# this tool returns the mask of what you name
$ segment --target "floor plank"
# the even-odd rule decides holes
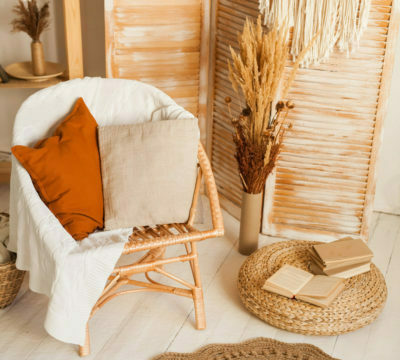
[[[47,298],[43,296],[29,292],[26,297],[24,295],[16,305],[1,317],[0,326],[0,359],[14,360],[25,359],[46,334],[43,328],[43,322],[46,310]]]
[[[123,326],[110,344],[99,354],[95,358],[100,360],[112,358],[125,358],[132,353],[141,354],[143,359],[151,358],[160,353],[165,351],[174,340],[177,334],[180,333],[183,327],[187,327],[189,332],[193,331],[199,336],[204,332],[195,330],[193,305],[190,300],[162,294],[149,297],[148,293],[147,298],[136,310],[135,315],[130,318]],[[226,258],[228,252],[232,249],[233,245],[230,237],[224,237],[220,239],[213,239],[200,243],[198,247],[199,251],[199,260],[206,300],[206,313],[208,304],[213,302],[208,297],[208,288],[213,282],[215,275],[221,265],[221,259]],[[168,267],[171,272],[178,273],[185,278],[190,279],[190,271],[186,264],[175,264]],[[148,338],[154,339],[154,346],[148,346]],[[179,266],[181,271],[177,271]],[[134,337],[135,342],[131,342]],[[209,317],[207,313],[207,321]]]
[[[400,351],[400,334],[397,329],[400,322],[400,283],[398,279],[400,272],[400,217],[386,214],[374,214],[371,235],[369,244],[374,252],[374,262],[385,275],[389,291],[388,301],[383,312],[376,322],[369,326],[349,334],[329,337],[306,336],[290,333],[270,326],[247,312],[241,303],[236,286],[237,275],[240,267],[245,258],[237,252],[238,222],[225,212],[224,216],[226,235],[220,239],[208,240],[199,244],[200,264],[205,291],[205,301],[207,320],[207,329],[202,331],[195,330],[193,304],[189,299],[163,294],[153,294],[141,293],[119,297],[102,308],[90,322],[92,353],[87,359],[103,360],[108,359],[122,360],[129,359],[145,360],[165,351],[193,351],[206,344],[218,342],[237,342],[260,336],[268,337],[287,342],[301,342],[312,343],[328,353],[343,360],[351,359],[373,360],[377,359],[396,360]],[[48,335],[43,327],[47,301],[46,297],[23,289],[13,305],[0,311],[0,359],[51,360],[78,359],[77,346],[60,342]],[[8,188],[0,185],[0,211],[8,210]],[[183,264],[175,264],[168,268],[189,280],[191,271]],[[260,246],[281,240],[260,235]],[[171,255],[176,254],[183,249],[178,247],[171,250]],[[24,281],[24,289],[26,290],[28,281]],[[206,218],[204,227],[210,219]]]
[[[381,316],[376,322],[371,325],[371,329],[364,353],[364,360],[385,359],[398,359],[400,356],[400,334],[399,330],[400,318],[400,283],[399,279],[400,269],[400,226],[397,226],[396,241],[386,269],[385,276],[388,288],[389,296],[384,310]],[[396,216],[392,215],[385,215],[384,217],[390,217],[393,221]]]
[[[370,237],[369,245],[374,254],[373,261],[384,275],[387,273],[390,261],[392,257],[394,247],[398,242],[398,234],[400,230],[400,224],[399,217],[394,215],[379,214]],[[333,352],[333,357],[344,358],[351,350],[356,348],[361,350],[352,355],[354,360],[358,360],[365,359],[365,350],[371,340],[371,333],[375,333],[377,328],[381,328],[381,324],[387,322],[394,314],[388,310],[388,306],[386,306],[379,318],[375,322],[370,325],[353,332],[339,336]],[[394,294],[390,291],[390,299]],[[400,262],[400,255],[396,261]]]

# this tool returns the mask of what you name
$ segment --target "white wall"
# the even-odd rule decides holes
[[[82,28],[84,52],[84,70],[86,76],[105,76],[104,17],[103,0],[81,0]],[[13,18],[12,8],[18,0],[0,0],[0,63],[3,67],[14,62],[30,60],[30,38],[24,33],[11,33],[11,27],[10,23]],[[13,123],[16,113],[22,102],[30,95],[36,91],[32,89],[0,89],[0,150],[9,150],[11,143],[11,138]],[[64,20],[63,20],[62,0],[50,0],[51,21],[50,29],[42,35],[46,60],[65,64]]]
[[[388,112],[384,128],[383,141],[378,164],[377,186],[375,204],[376,210],[400,214],[400,41],[398,41],[396,59],[392,82],[392,88],[388,108]],[[104,27],[104,19],[103,0],[81,0],[82,25],[84,56],[84,70],[86,76],[104,76],[105,72]],[[17,0],[0,0],[0,63],[4,66],[13,62],[30,60],[30,40],[27,35],[20,33],[10,34],[12,14],[11,9]],[[14,117],[20,105],[34,90],[26,89],[0,89],[0,149],[9,149]],[[42,36],[47,60],[52,61],[64,62],[65,56],[63,24],[62,1],[51,0],[51,28]]]
[[[396,59],[393,72],[391,88],[391,92],[388,105],[388,110],[384,125],[382,144],[379,155],[378,163],[377,182],[376,194],[374,208],[378,211],[400,214],[400,36],[396,48]]]
[[[0,63],[4,67],[8,64],[20,61],[26,61],[30,60],[30,39],[25,33],[11,33],[11,27],[10,23],[14,15],[11,10],[16,1],[14,0],[0,0],[0,42],[1,46],[0,55]],[[10,145],[10,141],[14,117],[22,101],[35,91],[28,89],[0,89],[0,149],[8,149]],[[56,61],[61,58],[57,44],[57,29],[54,25],[57,20],[58,13],[55,9],[53,3],[51,5],[51,26],[50,30],[44,33],[42,39],[47,60],[52,61]]]

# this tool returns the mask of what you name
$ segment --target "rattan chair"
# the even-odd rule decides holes
[[[128,265],[116,267],[107,284],[101,296],[93,308],[91,316],[107,302],[120,295],[143,291],[154,292],[164,292],[193,299],[195,312],[196,328],[200,330],[206,328],[202,287],[198,262],[197,242],[206,239],[222,236],[224,232],[223,221],[215,182],[211,167],[203,146],[199,143],[198,152],[198,172],[194,194],[188,221],[180,224],[176,223],[172,224],[159,225],[152,227],[147,226],[134,228],[129,242],[125,245],[123,253],[124,255],[142,251],[148,251],[145,255],[135,263]],[[209,200],[212,220],[212,229],[205,231],[199,231],[193,225],[196,213],[197,204],[202,182],[203,177]],[[177,262],[189,262],[194,280],[194,285],[166,271],[162,266]],[[164,257],[166,247],[183,243],[186,251],[183,255],[168,258]],[[150,277],[149,272],[155,272],[163,275],[175,281],[184,287],[175,287],[159,283]],[[79,352],[80,356],[87,356],[90,352],[89,326],[87,326],[86,344],[80,347]],[[131,275],[145,273],[148,282],[130,279]],[[133,285],[133,289],[118,291],[122,285]]]
[[[224,232],[223,223],[216,187],[210,164],[203,147],[200,143],[198,149],[198,173],[192,203],[187,222],[180,224],[164,224],[151,227],[134,228],[128,242],[124,244],[123,255],[141,252],[145,255],[137,254],[138,261],[129,265],[117,266],[110,275],[103,291],[92,309],[89,319],[107,302],[120,295],[143,291],[152,292],[163,292],[193,299],[197,329],[204,329],[206,325],[196,243],[204,239],[222,236]],[[100,126],[135,123],[168,119],[194,117],[176,104],[173,100],[156,88],[134,81],[118,79],[85,78],[64,82],[36,93],[26,100],[19,112],[14,126],[13,143],[31,146],[44,137],[49,135],[79,97],[83,97]],[[11,203],[14,214],[14,240],[23,242],[30,241],[29,236],[33,236],[50,255],[57,252],[60,247],[71,247],[70,241],[75,242],[61,225],[41,202],[26,171],[17,164],[13,164]],[[193,226],[195,218],[197,204],[203,181],[209,198],[212,220],[212,229],[205,231],[199,231]],[[194,280],[192,284],[167,271],[163,266],[178,262],[189,262]],[[150,276],[150,272],[157,273],[175,281],[177,286],[168,285],[157,282]],[[182,255],[165,258],[166,247],[181,244]],[[90,354],[89,327],[87,323],[85,344],[79,348],[79,355],[84,356]],[[134,280],[131,276],[144,272],[146,279]],[[20,258],[30,257],[31,253],[17,251]],[[34,267],[36,277],[43,270],[39,267]],[[137,108],[139,103],[147,103],[141,110]],[[37,259],[33,258],[27,265],[37,263]],[[36,286],[38,292],[46,293],[46,291]],[[32,271],[28,265],[26,270]],[[33,230],[27,232],[26,228]]]

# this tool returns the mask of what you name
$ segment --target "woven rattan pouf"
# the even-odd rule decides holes
[[[371,271],[363,274],[358,275],[346,280],[346,285],[344,290],[329,307],[323,308],[268,292],[262,289],[265,280],[274,273],[284,264],[289,264],[307,270],[311,259],[307,249],[318,242],[302,241],[293,240],[275,243],[260,249],[247,258],[239,272],[238,286],[241,299],[248,310],[269,324],[279,328],[298,333],[310,335],[335,335],[353,331],[373,322],[378,316],[382,310],[387,296],[387,290],[384,278],[379,270],[375,265],[371,263]]]

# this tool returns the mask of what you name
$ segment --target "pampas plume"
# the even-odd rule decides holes
[[[37,0],[30,0],[26,1],[26,5],[22,0],[18,0],[18,4],[14,6],[13,11],[17,16],[11,23],[13,32],[17,32],[21,31],[27,33],[32,39],[32,41],[36,42],[40,41],[40,37],[43,32],[49,27],[49,18],[50,14],[49,9],[49,1],[45,2],[42,7],[38,6]]]

